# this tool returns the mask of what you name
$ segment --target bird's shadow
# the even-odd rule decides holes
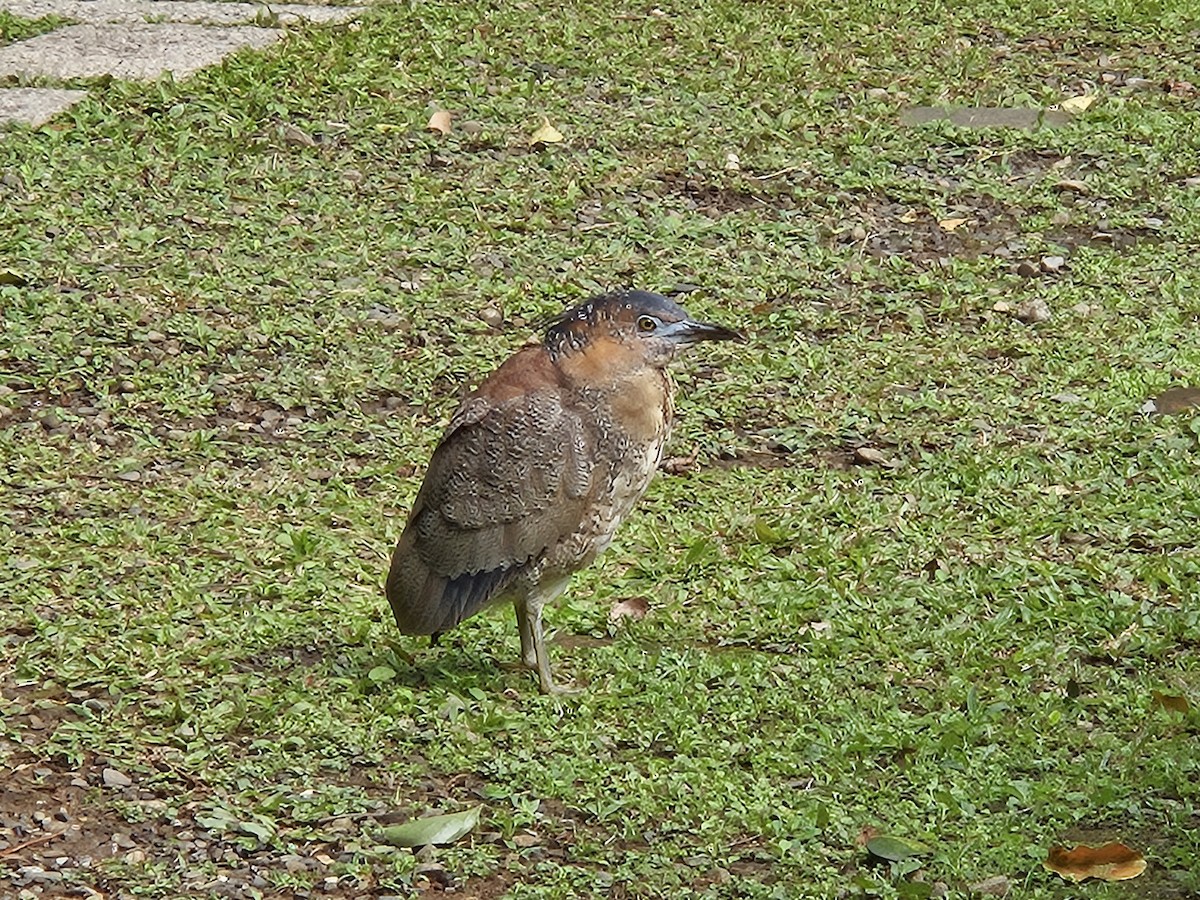
[[[368,665],[386,665],[396,673],[389,683],[415,690],[427,690],[433,688],[445,688],[460,691],[476,685],[483,687],[493,686],[498,678],[510,673],[514,667],[505,664],[496,655],[476,650],[443,638],[437,646],[404,647],[398,639],[389,640],[387,651],[369,662]]]

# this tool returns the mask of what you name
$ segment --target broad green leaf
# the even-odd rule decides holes
[[[388,844],[400,847],[418,847],[433,844],[450,844],[478,826],[482,806],[461,812],[415,819],[400,825],[384,828],[381,833],[381,839]]]
[[[257,838],[260,842],[265,843],[269,841],[274,835],[275,829],[268,824],[256,821],[240,821],[237,826],[239,831]]]
[[[761,517],[756,517],[754,521],[754,528],[756,537],[759,543],[764,544],[775,544],[781,542],[783,538],[779,530],[774,527]]]
[[[887,835],[880,835],[869,840],[866,845],[868,852],[872,855],[888,861],[897,861],[930,853],[932,848],[914,840]]]
[[[390,667],[385,665],[380,665],[372,668],[368,673],[369,680],[376,683],[380,683],[392,680],[396,677],[396,671]]]

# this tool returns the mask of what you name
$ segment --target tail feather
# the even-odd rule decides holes
[[[448,630],[482,609],[501,595],[516,573],[517,567],[507,567],[484,572],[465,573],[450,579],[432,572],[413,549],[410,535],[406,532],[396,547],[386,583],[386,593],[397,624],[402,633],[432,635]]]

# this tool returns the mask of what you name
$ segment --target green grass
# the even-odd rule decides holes
[[[422,859],[377,842],[380,824],[484,803],[481,830],[435,855],[470,896],[920,897],[1005,874],[1022,898],[1081,896],[1040,866],[1051,844],[1120,839],[1148,855],[1147,874],[1125,885],[1087,884],[1090,897],[1186,897],[1200,890],[1200,611],[1194,602],[1200,567],[1200,418],[1144,416],[1145,399],[1200,378],[1200,186],[1196,93],[1126,87],[1126,77],[1197,84],[1194,14],[1175,4],[884,5],[719,3],[705,8],[572,4],[552,19],[538,6],[403,5],[375,10],[356,28],[299,30],[272,53],[243,55],[181,84],[96,84],[92,98],[41,130],[12,131],[0,144],[0,374],[0,509],[0,758],[33,796],[70,797],[104,829],[94,869],[72,869],[67,880],[153,898],[181,896],[224,873],[271,897],[339,875],[344,896],[409,892]],[[395,634],[380,591],[384,568],[432,447],[462,391],[565,303],[622,283],[662,290],[681,281],[705,286],[685,300],[692,312],[751,331],[750,346],[707,349],[679,367],[680,413],[670,453],[699,453],[693,472],[659,477],[608,553],[548,613],[557,672],[588,687],[576,700],[542,698],[529,675],[497,668],[517,655],[511,611],[476,617],[433,648]],[[1095,90],[1099,102],[1064,128],[1021,131],[899,126],[909,104],[1044,106]],[[872,866],[859,840],[867,828],[927,842],[933,852],[915,863]],[[610,605],[636,595],[651,601],[645,621],[611,626]],[[1064,255],[1062,272],[1021,279],[1015,263]],[[210,840],[214,854],[185,860],[174,837],[186,830]],[[558,146],[525,146],[545,115],[566,137]],[[1039,297],[1052,320],[1025,326],[1010,310]],[[423,130],[433,106],[456,114],[450,137]],[[123,828],[145,856],[102,849]],[[1156,706],[1153,691],[1190,699],[1186,715]],[[131,788],[102,787],[105,766],[130,774]],[[856,464],[859,447],[877,449],[894,467]],[[329,859],[291,872],[285,854]],[[500,330],[479,318],[488,306],[505,312]],[[937,220],[970,219],[950,235]]]
[[[26,39],[48,32],[67,24],[70,20],[54,15],[45,16],[35,20],[25,19],[14,15],[6,10],[0,10],[0,46]]]

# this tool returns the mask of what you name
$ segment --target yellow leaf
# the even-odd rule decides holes
[[[529,141],[530,146],[545,144],[558,143],[563,141],[564,137],[555,127],[550,124],[549,119],[543,116],[543,124],[530,136]]]
[[[1096,95],[1081,95],[1069,98],[1061,102],[1060,108],[1065,111],[1074,114],[1078,114],[1087,110],[1097,99]]]
[[[1091,877],[1107,881],[1115,881],[1131,879],[1141,875],[1147,865],[1143,855],[1120,843],[1111,843],[1095,848],[1083,844],[1070,850],[1061,846],[1051,847],[1043,866],[1069,881],[1078,882]]]
[[[910,210],[899,217],[899,221],[906,224],[910,224],[916,221],[919,217],[919,213],[915,210]]]
[[[945,232],[952,232],[954,231],[969,221],[967,218],[950,218],[939,220],[938,224]]]
[[[451,112],[444,110],[438,110],[432,114],[427,124],[427,130],[439,132],[444,135],[450,134],[451,128]]]

